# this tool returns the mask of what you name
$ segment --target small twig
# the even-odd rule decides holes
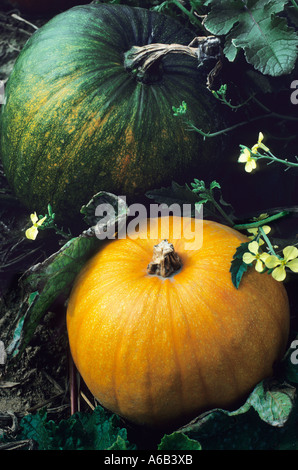
[[[64,392],[64,391],[60,385],[47,373],[44,371],[42,371],[42,373],[48,380],[56,389],[59,394],[63,394]]]
[[[271,114],[271,117],[273,117],[286,120],[294,121],[298,121],[298,118],[293,116],[283,115],[270,110],[270,108],[269,108],[262,103],[254,96],[252,98],[255,103],[259,106],[265,111]]]
[[[2,444],[0,444],[0,450],[18,450],[25,447],[28,447],[28,450],[33,450],[35,446],[35,444],[33,440],[31,439],[27,439],[18,441],[12,442],[10,442]]]
[[[5,348],[4,342],[0,340],[0,365],[5,365],[7,357],[7,356]]]
[[[18,418],[14,413],[10,411],[7,411],[3,413],[0,412],[0,428],[4,429],[3,428],[3,427],[8,429],[10,433],[14,433],[17,431],[18,427]]]
[[[264,155],[259,153],[257,155],[257,160],[265,159],[269,159],[270,160],[268,164],[270,164],[274,162],[283,164],[287,166],[286,170],[287,169],[290,169],[288,168],[293,167],[297,168],[298,166],[298,162],[293,162],[289,161],[286,159],[281,159],[276,157],[270,152],[268,152],[268,155]],[[296,159],[297,161],[297,157],[295,157]]]
[[[30,22],[25,19],[14,13],[11,16],[15,19],[16,19],[25,23],[29,25],[36,30],[40,29],[39,28]]]
[[[35,405],[31,407],[27,410],[30,413],[32,413],[44,407],[50,403],[54,401],[54,400],[64,394],[61,392],[57,394],[42,402]]]
[[[5,264],[1,264],[0,271],[0,273],[4,271],[4,269],[2,268],[6,268],[10,267],[15,264],[23,260],[30,255],[35,252],[39,250],[37,249],[39,248],[35,249],[20,255]]]
[[[85,400],[88,405],[92,410],[93,412],[95,408],[95,407],[81,390],[80,394],[84,400]]]
[[[254,94],[249,96],[245,101],[236,105],[231,104],[231,102],[226,98],[227,86],[226,84],[222,85],[219,90],[211,90],[212,93],[215,98],[232,109],[236,110],[244,106],[253,98]]]
[[[184,121],[189,127],[188,131],[193,131],[197,132],[203,136],[205,138],[212,138],[231,131],[236,129],[237,128],[251,123],[261,119],[274,118],[278,117],[276,113],[272,112],[272,113],[256,116],[246,121],[243,121],[232,126],[218,131],[217,132],[209,133],[203,131],[195,126],[192,122],[188,121]],[[293,120],[298,120],[295,118],[293,118]]]
[[[77,370],[71,355],[70,350],[69,352],[69,369],[70,391],[70,395],[71,415],[72,415],[78,411],[79,411],[79,406],[78,385],[78,375]]]

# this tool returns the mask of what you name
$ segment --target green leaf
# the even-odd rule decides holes
[[[98,405],[92,413],[77,412],[71,416],[66,420],[62,420],[56,424],[53,420],[48,420],[46,412],[43,410],[35,414],[29,414],[23,417],[20,423],[20,432],[17,437],[20,439],[33,439],[38,446],[38,450],[135,450],[136,446],[127,440],[127,431],[122,425],[121,419],[115,415],[108,412]]]
[[[158,450],[185,450],[183,451],[190,450],[201,450],[201,446],[199,442],[195,440],[190,438],[184,434],[179,432],[174,432],[169,435],[165,434],[161,440],[160,444],[158,446]]]
[[[115,441],[111,446],[106,449],[109,450],[127,450],[129,449],[127,445],[127,440],[124,439],[124,438],[119,435],[118,435]]]
[[[263,421],[273,426],[282,427],[288,419],[293,406],[295,394],[295,388],[288,384],[279,384],[262,382],[257,385],[252,393],[243,407],[238,410],[238,414],[244,411],[244,412],[251,407],[253,407]]]
[[[287,1],[279,0],[217,0],[206,2],[211,6],[211,10],[208,14],[204,25],[208,31],[216,35],[226,35],[225,42],[224,53],[229,61],[234,61],[239,49],[243,49],[247,62],[251,64],[264,75],[279,76],[284,74],[288,74],[293,70],[297,57],[298,36],[294,29],[288,26],[286,18],[275,16],[279,13],[283,11]]]
[[[297,424],[298,420],[297,410],[295,406],[295,388],[290,385],[269,380],[265,380],[257,385],[242,406],[234,411],[230,411],[222,409],[215,409],[204,413],[187,425],[183,427],[178,431],[201,443],[202,449],[236,449],[249,450],[278,448],[281,442],[289,446],[286,436],[286,432],[290,433],[292,438],[297,440],[298,436]]]
[[[242,277],[247,270],[250,265],[244,262],[242,258],[244,253],[249,251],[248,248],[249,242],[251,241],[242,243],[239,247],[238,246],[232,260],[230,270],[231,275],[233,284],[238,290]]]
[[[49,438],[50,440],[49,432],[45,425],[46,421],[46,413],[44,409],[34,415],[28,414],[21,420],[19,424],[20,430],[20,437],[23,439],[31,439],[38,443],[40,450],[47,450],[49,445]]]

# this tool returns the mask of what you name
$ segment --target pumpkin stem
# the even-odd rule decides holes
[[[181,259],[174,249],[173,244],[169,243],[168,240],[164,240],[158,244],[154,246],[153,253],[153,257],[147,268],[147,273],[159,275],[163,277],[168,277],[172,274],[180,269],[182,265]]]
[[[166,55],[170,53],[179,53],[185,54],[194,58],[197,58],[197,48],[178,44],[166,44],[157,43],[140,46],[134,46],[124,54],[125,58],[124,63],[126,69],[135,73],[140,80],[144,80],[148,75],[148,69],[151,68],[150,75],[156,74],[156,70],[160,65],[160,60]]]

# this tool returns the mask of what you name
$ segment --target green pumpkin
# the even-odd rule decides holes
[[[215,139],[203,139],[198,133],[189,131],[183,120],[173,116],[172,106],[179,106],[183,100],[188,104],[189,116],[198,127],[208,131],[215,131],[219,115],[216,101],[206,86],[206,70],[198,66],[197,59],[181,54],[169,54],[142,76],[127,67],[125,56],[133,47],[156,43],[187,45],[196,35],[171,18],[157,12],[120,5],[99,4],[75,7],[56,16],[32,35],[18,57],[6,87],[6,102],[1,111],[1,138],[0,151],[6,176],[17,196],[29,210],[44,214],[49,202],[60,217],[68,218],[75,216],[83,205],[100,190],[133,197],[144,194],[147,190],[167,184],[173,180],[184,181],[194,176],[201,177],[207,168],[213,167],[221,149]]]

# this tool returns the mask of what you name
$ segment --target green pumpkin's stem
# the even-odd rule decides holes
[[[184,54],[197,59],[197,48],[178,44],[164,44],[156,43],[142,46],[134,46],[124,54],[124,65],[126,69],[136,74],[139,79],[143,79],[148,73],[149,68],[154,69],[153,64],[157,67],[160,63],[160,60],[166,55],[170,53],[179,54]]]
[[[169,243],[168,240],[164,240],[158,244],[154,246],[153,253],[153,257],[147,268],[147,273],[150,274],[160,275],[162,277],[168,277],[172,274],[180,269],[182,265],[181,259],[174,249],[173,244]]]

